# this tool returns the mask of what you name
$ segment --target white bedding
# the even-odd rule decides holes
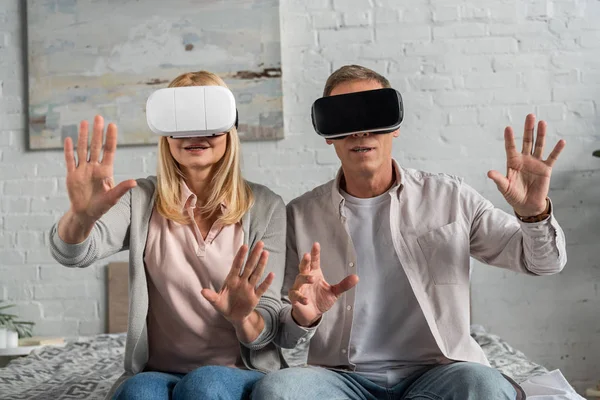
[[[52,399],[62,400],[67,399],[103,399],[114,382],[122,372],[125,337],[124,333],[116,335],[100,335],[81,339],[67,343],[64,347],[47,347],[35,350],[31,355],[12,361],[6,368],[0,368],[0,400],[16,399],[40,400]],[[521,352],[496,335],[490,334],[478,326],[473,326],[471,334],[483,349],[492,366],[522,385],[530,400],[582,400],[570,386],[559,371],[550,371],[529,359]]]
[[[539,376],[533,377],[521,383],[521,385],[527,395],[527,398],[533,400],[585,400],[583,397],[576,393],[559,370],[555,370]]]

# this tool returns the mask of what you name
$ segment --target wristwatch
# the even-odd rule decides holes
[[[515,215],[523,222],[531,223],[534,222],[539,222],[545,220],[551,213],[551,204],[548,197],[546,199],[546,210],[540,214],[535,216],[524,217],[520,216],[515,210]]]

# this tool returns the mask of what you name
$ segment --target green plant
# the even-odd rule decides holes
[[[14,314],[10,314],[6,312],[6,310],[16,306],[13,304],[2,305],[3,301],[0,300],[0,327],[5,327],[9,329],[17,332],[20,338],[28,337],[32,337],[32,330],[35,323],[27,321],[22,321],[18,320],[18,316]]]

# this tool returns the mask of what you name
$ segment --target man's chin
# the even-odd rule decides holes
[[[372,175],[376,173],[379,168],[380,163],[377,162],[377,160],[367,159],[362,159],[360,160],[348,160],[342,164],[344,170],[354,174],[363,175]]]

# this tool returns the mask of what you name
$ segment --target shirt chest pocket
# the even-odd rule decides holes
[[[417,237],[417,242],[425,258],[430,275],[436,285],[444,285],[463,284],[468,283],[469,275],[469,238],[467,232],[465,232],[459,222],[452,222],[452,223],[439,227]]]

